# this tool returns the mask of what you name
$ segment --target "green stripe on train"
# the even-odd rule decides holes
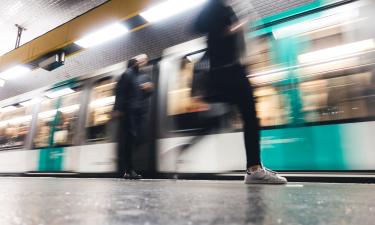
[[[345,132],[345,124],[340,125],[334,125],[316,126],[292,128],[287,128],[271,130],[266,130],[262,131],[262,160],[265,166],[277,170],[336,170],[359,169],[357,168],[350,168],[351,166],[346,163],[345,154],[350,154],[350,152],[346,152],[344,146],[345,140],[342,140],[342,133]]]
[[[62,171],[63,167],[63,162],[64,148],[48,148],[40,150],[39,159],[38,170],[41,171],[49,171],[53,172]]]
[[[55,172],[64,170],[63,169],[63,162],[64,148],[60,147],[52,147],[54,144],[54,135],[56,130],[56,126],[58,125],[61,118],[61,114],[58,110],[55,116],[55,117],[51,126],[49,137],[49,146],[50,148],[41,149],[39,155],[39,159],[38,170],[41,171],[51,171]],[[60,97],[56,102],[55,108],[57,109],[61,106],[62,102],[62,98]]]

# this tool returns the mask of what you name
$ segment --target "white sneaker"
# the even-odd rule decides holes
[[[262,167],[264,168],[260,168],[255,171],[250,173],[248,172],[247,171],[244,180],[245,184],[285,184],[287,183],[287,179],[286,178],[279,175],[275,172],[266,168]]]

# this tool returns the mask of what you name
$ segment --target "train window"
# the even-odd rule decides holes
[[[303,109],[305,116],[305,120],[308,122],[315,122],[335,120],[355,119],[371,117],[375,116],[375,109],[374,74],[371,72],[365,72],[356,74],[331,78],[322,80],[303,82],[300,86],[304,105]]]
[[[186,114],[199,112],[208,110],[208,105],[198,97],[193,97],[191,91],[192,93],[192,84],[194,73],[194,67],[196,62],[198,62],[204,53],[199,53],[188,57],[184,57],[181,61],[178,76],[174,77],[174,81],[170,82],[169,88],[168,99],[168,113],[170,116]]]
[[[0,149],[19,148],[24,146],[25,139],[30,127],[30,123],[32,119],[32,106],[23,106],[19,104],[15,105],[4,107],[0,109]]]
[[[250,67],[253,73],[256,73],[261,71],[268,70],[273,67],[275,67],[275,66],[272,62],[272,55],[270,51],[271,47],[271,42],[269,36],[265,36],[261,37],[252,39],[251,44],[249,49],[248,47],[247,57],[246,59],[247,63]]]
[[[49,143],[53,125],[57,111],[56,109],[57,105],[57,99],[46,99],[42,101],[41,106],[40,113],[38,114],[37,133],[34,139],[33,144],[34,142],[34,147],[38,148],[42,148],[47,147],[51,144]]]
[[[256,98],[256,105],[257,115],[260,120],[260,123],[262,127],[283,125],[289,123],[290,113],[290,101],[288,95],[283,93],[282,88],[277,84],[287,78],[287,71],[283,70],[283,65],[276,63],[277,59],[273,58],[276,57],[271,53],[272,43],[270,36],[266,36],[255,38],[248,53],[248,65],[251,72],[251,76],[250,80],[252,85],[255,87],[254,94]]]
[[[280,90],[273,86],[267,86],[263,87],[255,88],[254,94],[256,98],[256,105],[257,115],[260,121],[262,127],[283,125],[289,123],[290,116],[290,112],[289,101],[288,95],[285,94]]]
[[[81,92],[76,88],[76,92],[62,97],[60,107],[58,108],[55,126],[55,130],[53,136],[53,141],[54,146],[66,146],[73,145],[73,141],[74,133],[77,129],[76,128],[78,120],[78,115],[80,104]]]
[[[88,113],[88,119],[86,123],[86,135],[87,141],[91,142],[108,140],[110,137],[108,125],[109,123],[115,100],[114,91],[116,83],[113,79],[107,78],[96,83],[92,91],[90,101]]]
[[[78,113],[80,106],[80,101],[81,93],[79,88],[76,88],[73,93],[51,99],[46,99],[42,101],[40,113],[38,114],[38,118],[37,133],[34,139],[34,148],[43,148],[53,146],[68,146],[73,144],[74,131],[76,130],[77,121],[78,117]]]

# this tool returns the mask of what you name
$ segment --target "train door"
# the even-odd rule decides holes
[[[78,113],[81,106],[82,86],[74,84],[69,86],[62,86],[51,90],[45,93],[45,98],[41,101],[40,110],[37,117],[37,130],[33,140],[33,147],[36,149],[40,149],[38,164],[38,171],[43,172],[57,172],[71,170],[70,166],[66,160],[66,152],[68,148],[77,144],[77,135],[76,135],[78,120]]]
[[[182,152],[179,146],[189,143],[190,139],[201,135],[200,132],[206,121],[200,116],[212,109],[212,105],[208,104],[198,97],[192,97],[193,76],[196,80],[196,73],[194,76],[194,69],[204,54],[205,44],[205,39],[197,39],[165,50],[160,66],[158,102],[159,107],[158,116],[157,159],[157,168],[159,172],[166,173],[171,173],[175,172],[184,173],[218,173],[227,171],[240,170],[245,168],[245,152],[241,133],[236,113],[229,114],[218,121],[219,125],[218,129],[213,130],[205,134],[199,142],[193,146]]]

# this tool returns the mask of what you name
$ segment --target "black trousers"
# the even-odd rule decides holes
[[[141,109],[135,109],[124,112],[124,116],[119,119],[118,130],[117,134],[118,144],[118,150],[117,148],[118,156],[118,173],[122,176],[126,171],[128,172],[134,169],[133,159],[133,155],[137,148],[140,144],[146,141],[146,132],[148,123],[147,110],[143,108]]]
[[[117,167],[118,175],[121,176],[127,171],[129,171],[133,169],[133,154],[135,147],[136,139],[135,135],[131,132],[129,130],[126,125],[125,121],[120,121],[123,119],[120,119],[119,127],[117,132],[118,136],[117,155],[118,160]]]
[[[246,69],[240,65],[233,65],[233,66],[214,69],[210,71],[210,79],[213,88],[223,95],[223,100],[237,107],[241,115],[243,122],[244,138],[247,160],[247,168],[257,164],[261,164],[260,153],[260,128],[259,121],[256,115],[255,101],[253,94],[253,90],[247,77]]]

